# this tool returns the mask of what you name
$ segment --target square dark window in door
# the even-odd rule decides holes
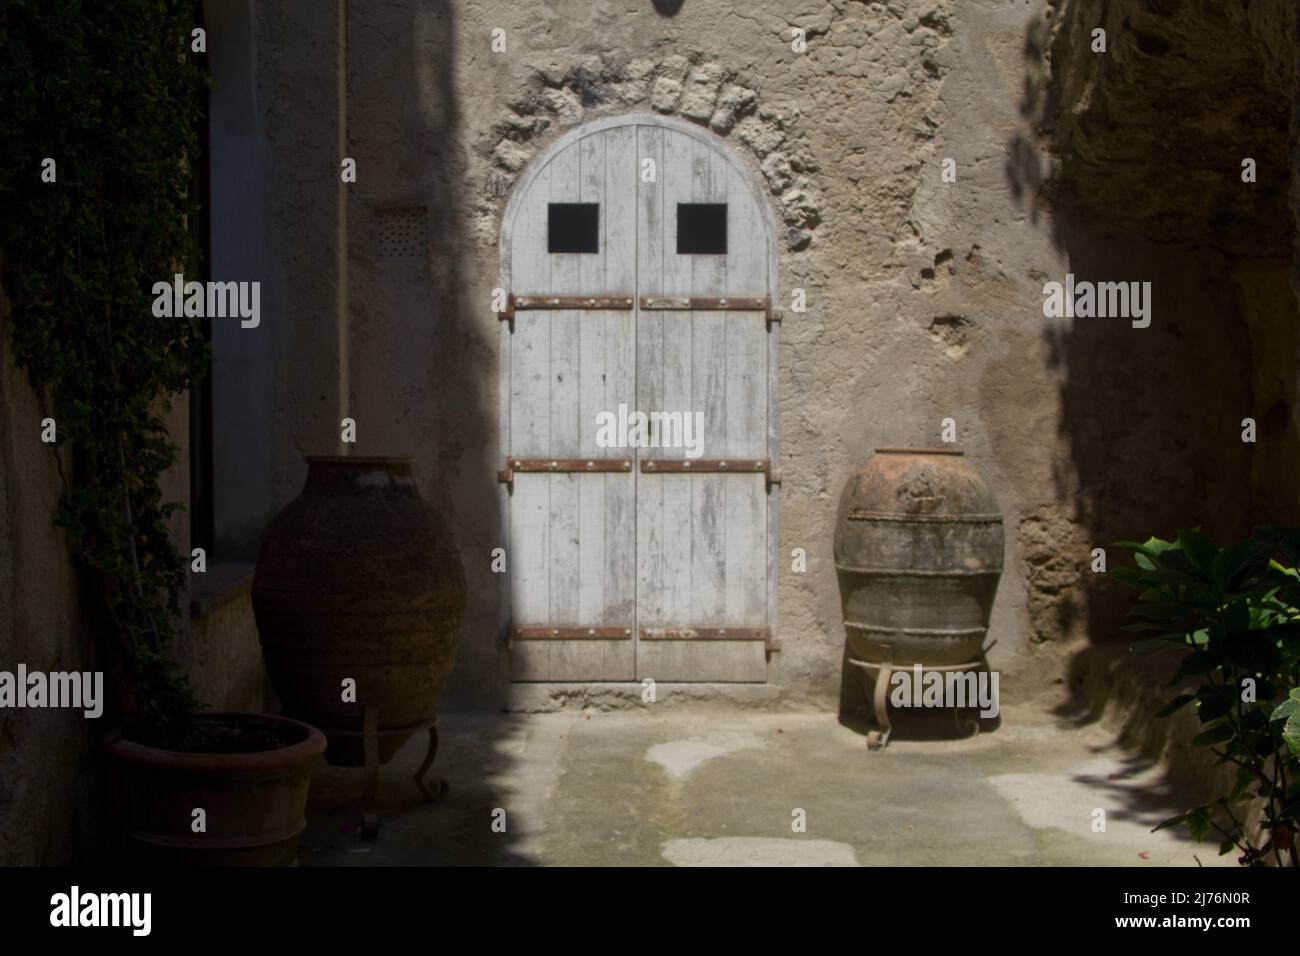
[[[697,204],[679,203],[677,207],[677,254],[727,254],[727,204]]]
[[[599,253],[599,203],[550,203],[548,207],[548,253]]]

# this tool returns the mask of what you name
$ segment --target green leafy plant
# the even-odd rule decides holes
[[[1142,591],[1126,629],[1155,633],[1133,650],[1179,645],[1187,650],[1169,685],[1183,689],[1160,713],[1163,717],[1193,705],[1202,728],[1191,744],[1210,749],[1223,762],[1236,766],[1235,782],[1228,793],[1161,823],[1156,829],[1184,824],[1198,841],[1214,830],[1220,835],[1220,853],[1238,850],[1241,864],[1297,865],[1296,837],[1300,822],[1300,596],[1300,528],[1260,528],[1248,539],[1222,549],[1198,531],[1180,531],[1174,541],[1152,538],[1143,543],[1121,542],[1115,546],[1134,552],[1135,566],[1112,569],[1108,576]],[[1257,828],[1246,823],[1250,801],[1262,801],[1262,818]]]
[[[196,698],[170,655],[188,568],[169,536],[168,522],[178,506],[163,500],[161,477],[177,458],[164,421],[173,396],[184,391],[206,361],[206,346],[195,320],[153,316],[151,286],[194,264],[195,251],[185,218],[194,211],[188,194],[205,78],[189,52],[194,4],[185,0],[118,0],[111,4],[56,0],[9,0],[0,14],[0,119],[6,145],[0,152],[0,252],[14,356],[57,425],[59,442],[73,449],[73,472],[65,476],[56,523],[64,527],[98,606],[97,622],[123,651],[130,686],[124,694],[128,734],[142,742],[183,748],[193,729]]]

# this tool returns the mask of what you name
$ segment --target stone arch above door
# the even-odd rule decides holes
[[[471,233],[489,245],[497,240],[503,203],[518,177],[559,130],[569,130],[610,115],[612,107],[626,112],[612,117],[617,120],[632,112],[674,118],[721,137],[760,175],[774,209],[782,252],[799,252],[811,247],[822,221],[822,193],[827,184],[819,177],[817,154],[807,137],[798,100],[766,94],[744,68],[720,62],[703,50],[674,47],[673,53],[630,57],[606,51],[565,66],[549,64],[528,67],[506,98],[496,119],[476,146],[492,165],[483,180],[471,222]]]
[[[776,614],[778,276],[775,227],[761,182],[722,140],[696,125],[650,113],[599,119],[565,133],[538,156],[517,181],[502,223],[500,287],[508,296],[501,332],[502,504],[509,568],[503,594],[515,681],[764,681]]]

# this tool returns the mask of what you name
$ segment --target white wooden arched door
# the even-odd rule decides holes
[[[510,294],[502,326],[501,403],[503,519],[508,537],[505,599],[513,681],[764,681],[775,615],[777,498],[776,365],[779,329],[775,242],[770,213],[751,173],[720,140],[698,127],[651,114],[594,121],[565,135],[533,162],[515,188],[501,230],[501,287]]]

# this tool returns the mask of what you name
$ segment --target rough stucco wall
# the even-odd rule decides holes
[[[237,596],[221,603],[204,616],[192,618],[190,622],[190,660],[187,669],[197,695],[212,709],[257,712],[263,710],[265,701],[263,659],[248,588],[243,588]]]
[[[415,452],[428,497],[454,512],[471,584],[471,608],[450,698],[479,704],[500,698],[500,657],[489,552],[496,543],[496,323],[488,306],[495,282],[497,230],[511,184],[528,160],[563,130],[593,117],[639,109],[675,114],[712,128],[759,170],[781,225],[782,289],[807,288],[810,309],[784,323],[781,376],[782,555],[803,546],[811,558],[806,576],[782,571],[779,628],[784,650],[773,658],[771,680],[793,698],[828,700],[838,693],[842,635],[830,548],[835,503],[846,474],[878,444],[934,444],[942,417],[956,416],[968,452],[994,484],[1010,516],[1018,506],[1018,489],[1004,481],[978,408],[982,370],[994,354],[1021,354],[1020,382],[1050,391],[1036,324],[1000,332],[993,323],[1017,293],[1003,269],[1021,268],[1006,238],[955,224],[1012,220],[1001,172],[998,131],[1015,121],[1015,81],[993,69],[984,42],[957,44],[947,4],[770,4],[738,14],[727,4],[696,2],[667,20],[642,3],[613,4],[461,4],[452,17],[413,3],[349,5],[349,145],[359,164],[359,182],[351,194],[351,373],[360,434],[355,453]],[[940,84],[954,66],[970,72],[966,87],[993,98],[954,140],[966,201],[938,184],[939,130],[947,119]],[[431,230],[428,262],[379,262],[363,236],[384,207],[425,206]],[[1013,569],[1007,576],[995,623],[1003,656],[1025,643],[1023,590]],[[1012,75],[1019,64],[1020,21],[986,27]],[[807,28],[811,53],[791,51],[789,24]],[[505,28],[509,52],[494,56],[487,45],[492,28]],[[1025,230],[1048,262],[1051,243]],[[457,151],[437,143],[451,128]],[[438,58],[450,55],[454,68],[441,71]],[[1017,442],[1034,442],[1016,423]],[[456,271],[454,289],[440,274]]]
[[[5,302],[0,294],[0,669],[12,671],[22,662],[31,672],[105,672],[101,717],[88,720],[80,709],[0,709],[0,865],[63,865],[92,862],[103,843],[108,807],[99,741],[118,722],[122,685],[115,661],[104,657],[92,624],[83,614],[78,574],[64,532],[52,524],[65,478],[74,478],[70,447],[61,447],[62,471],[49,447],[40,441],[41,421],[47,415],[23,372],[13,365]],[[189,554],[188,396],[178,396],[165,415],[169,434],[177,447],[177,463],[162,476],[162,499],[182,505],[169,523],[173,542],[182,554]],[[223,679],[195,652],[187,613],[178,620],[174,653],[183,670],[197,678],[197,686]],[[188,612],[188,596],[182,593],[179,605]]]
[[[991,0],[734,4],[693,0],[668,19],[640,0],[519,5],[489,0],[437,6],[408,1],[347,5],[347,150],[358,162],[358,183],[348,188],[346,394],[359,428],[356,454],[414,454],[424,495],[451,517],[466,564],[471,601],[448,703],[485,706],[503,700],[503,664],[490,552],[499,542],[494,471],[498,467],[496,321],[490,310],[500,216],[518,171],[562,131],[590,118],[637,109],[674,113],[714,129],[760,172],[782,227],[781,288],[807,288],[809,308],[783,325],[781,364],[782,509],[779,653],[770,680],[789,701],[827,704],[838,694],[842,630],[830,547],[836,501],[847,474],[879,444],[934,445],[943,417],[955,417],[962,446],[993,487],[1007,519],[1008,559],[992,623],[995,666],[1020,667],[1033,640],[1098,636],[1081,567],[1090,549],[1109,540],[1196,523],[1218,510],[1226,527],[1245,524],[1240,494],[1253,469],[1241,452],[1226,461],[1201,412],[1206,393],[1234,396],[1250,407],[1261,375],[1272,391],[1289,381],[1284,361],[1252,365],[1238,347],[1250,337],[1270,342],[1291,297],[1252,286],[1285,264],[1187,258],[1144,235],[1126,244],[1056,214],[1049,190],[1055,141],[1041,129],[1052,79],[1042,56],[1051,40],[1050,24],[1079,9]],[[326,71],[338,38],[318,22],[276,26],[267,37],[268,70],[295,108],[275,107],[281,200],[276,217],[290,276],[283,321],[296,337],[326,325],[338,283],[331,269],[333,142],[339,110]],[[1154,327],[1052,323],[1041,316],[1042,284],[1070,271],[1100,279],[1157,281]],[[328,402],[335,381],[306,338],[286,369],[280,408]],[[412,210],[428,224],[424,256],[387,260],[377,253],[385,213]],[[301,413],[277,424],[277,475],[301,474]],[[793,547],[809,550],[808,574],[788,571]],[[938,165],[945,156],[957,161],[958,183],[942,184]],[[790,50],[790,25],[808,30],[808,53]],[[291,80],[302,63],[312,63],[312,96]],[[1229,403],[1208,415],[1214,429],[1240,415]],[[508,52],[490,52],[490,31],[505,28]],[[297,493],[297,481],[279,481],[277,507]],[[1111,538],[1101,513],[1126,526]]]
[[[41,405],[23,374],[12,365],[5,303],[0,300],[0,668],[12,671],[20,661],[32,670],[59,671],[91,669],[78,608],[76,578],[63,533],[50,523],[62,486],[53,453],[40,440]],[[103,721],[86,721],[81,711],[0,709],[0,866],[86,862],[93,847],[95,774],[85,770],[94,766],[98,737],[107,727]]]
[[[340,169],[340,129],[345,120],[339,81],[343,41],[339,23],[340,2],[258,4],[260,96],[271,141],[272,191],[270,257],[276,266],[263,301],[265,323],[271,323],[268,345],[276,356],[274,408],[250,409],[250,414],[274,416],[275,440],[272,467],[273,513],[299,494],[307,471],[303,456],[340,453],[340,420],[348,415],[345,351],[346,276],[341,273],[338,249],[346,242]]]
[[[1093,636],[1112,634],[1131,596],[1087,573],[1062,570],[1063,557],[1107,542],[1197,526],[1223,541],[1244,536],[1253,525],[1296,522],[1300,447],[1296,439],[1296,298],[1289,288],[1295,220],[1286,201],[1292,178],[1287,149],[1296,91],[1296,8],[1285,0],[1240,4],[1071,0],[1050,5],[1025,34],[1024,128],[1010,141],[1007,172],[1078,275],[1105,278],[1125,276],[1152,280],[1157,318],[1152,328],[1135,335],[1105,336],[1078,322],[1055,337],[1053,361],[1061,374],[1061,452],[1072,473],[1059,479],[1059,503],[1045,508],[1042,522],[1021,530],[1034,541],[1030,580],[1035,632],[1048,634],[1062,617],[1084,622]],[[1257,444],[1241,443],[1241,422],[1249,416],[1258,424]],[[1256,160],[1258,182],[1242,183],[1241,161]],[[1106,29],[1107,53],[1091,52],[1091,32]],[[1055,156],[1051,169],[1038,162],[1043,150]]]

